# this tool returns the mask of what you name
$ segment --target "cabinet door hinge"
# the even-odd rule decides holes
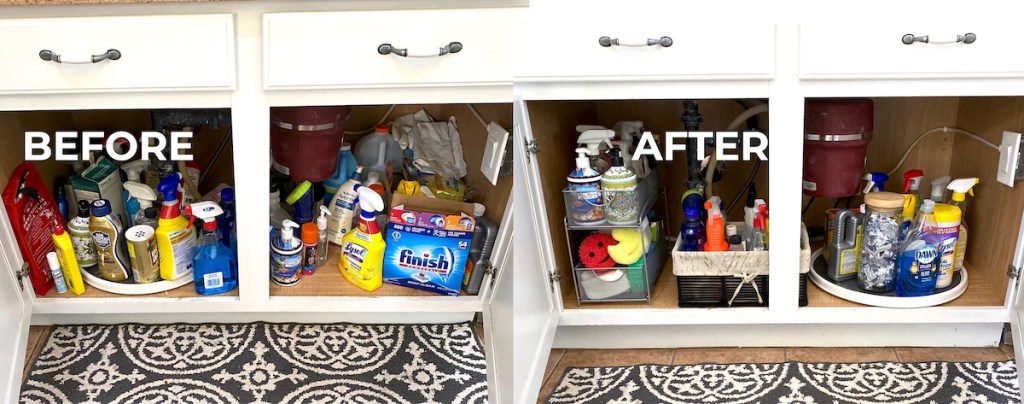
[[[483,261],[484,268],[485,274],[490,275],[490,286],[492,290],[496,282],[496,269],[490,261],[489,259]]]
[[[539,146],[536,140],[528,139],[524,139],[524,146],[527,153],[525,156],[527,162],[531,162],[531,154],[537,154],[539,151]]]
[[[555,268],[553,272],[549,273],[550,286],[553,293],[557,290],[556,289],[555,285],[560,281],[561,277],[561,275],[558,268]]]
[[[1021,270],[1013,265],[1012,264],[1008,266],[1007,275],[1008,277],[1013,278],[1017,278],[1020,276]]]
[[[29,265],[27,262],[23,262],[20,270],[16,271],[16,276],[19,287],[19,289],[24,290],[24,279],[29,276]]]

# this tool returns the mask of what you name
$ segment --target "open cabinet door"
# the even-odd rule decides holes
[[[513,198],[519,212],[515,222],[518,238],[514,248],[515,257],[514,284],[515,318],[514,330],[515,350],[514,403],[531,403],[536,402],[555,333],[561,308],[557,275],[549,233],[537,163],[526,105],[521,98],[516,97],[514,104],[514,181]]]
[[[2,401],[8,403],[17,402],[20,391],[22,371],[24,367],[30,322],[32,311],[30,290],[32,286],[21,287],[19,271],[22,267],[23,260],[18,249],[10,221],[4,208],[0,207],[0,389]]]
[[[1022,221],[1014,256],[1010,269],[1011,277],[1011,282],[1015,282],[1015,288],[1016,292],[1012,298],[1010,310],[1010,314],[1011,336],[1014,348],[1016,366],[1018,373],[1019,386],[1021,386],[1021,390],[1022,402],[1024,402],[1024,331],[1021,326],[1024,322],[1024,292],[1024,282],[1021,281],[1022,275],[1021,271],[1024,270],[1024,215],[1022,215]]]
[[[490,277],[491,286],[484,285],[481,289],[481,298],[484,303],[483,313],[485,354],[487,362],[489,403],[503,403],[510,402],[513,391],[513,322],[513,288],[511,275],[513,266],[512,249],[514,225],[512,225],[514,205],[510,199],[506,208],[491,258],[493,267],[493,272]]]

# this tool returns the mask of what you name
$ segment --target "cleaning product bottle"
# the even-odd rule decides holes
[[[765,217],[759,214],[754,221],[754,226],[751,230],[751,242],[749,246],[749,251],[763,251],[767,249],[766,235],[765,230]]]
[[[637,183],[637,177],[633,171],[626,167],[619,148],[615,146],[608,151],[612,158],[611,167],[601,175],[601,187],[604,192],[607,201],[605,209],[606,218],[610,224],[615,225],[636,224],[639,219],[639,199],[636,191]]]
[[[82,270],[91,270],[97,265],[97,257],[94,242],[89,228],[90,218],[90,204],[84,200],[79,200],[77,216],[68,222],[68,231],[74,250],[78,265]]]
[[[303,246],[300,240],[294,236],[294,229],[299,227],[296,223],[290,220],[284,220],[276,238],[272,238],[271,249],[271,279],[280,286],[290,286],[298,283],[301,279],[301,274]]]
[[[126,181],[124,184],[124,204],[127,215],[126,222],[126,227],[129,228],[135,225],[140,224],[135,221],[139,211],[143,208],[137,194],[133,194],[126,184],[129,182],[142,183],[141,174],[150,164],[149,160],[136,160],[121,164],[120,169],[126,173]],[[155,195],[151,201],[155,201]],[[151,187],[149,192],[152,193]]]
[[[357,166],[357,170],[337,191],[329,207],[331,216],[328,222],[328,234],[330,243],[341,245],[343,237],[351,231],[355,212],[359,209],[357,189],[359,188],[363,170],[362,166]]]
[[[700,214],[701,222],[707,222],[707,212],[704,208],[705,203],[704,192],[704,185],[703,181],[697,180],[688,180],[686,184],[687,188],[682,197],[681,202],[682,209],[685,214],[687,208],[696,208]]]
[[[294,221],[300,225],[312,222],[313,218],[312,204],[313,200],[312,184],[308,181],[303,181],[290,193],[285,202],[293,206]]]
[[[478,295],[485,273],[485,267],[488,263],[498,232],[498,225],[484,216],[485,211],[485,205],[478,203],[474,203],[474,210],[473,215],[476,223],[474,231],[474,235],[470,247],[470,252],[463,280],[463,287],[468,295]]]
[[[948,189],[953,191],[950,203],[961,209],[961,215],[960,230],[957,241],[954,257],[954,270],[958,271],[964,268],[964,259],[967,247],[968,237],[968,228],[966,225],[967,209],[966,195],[974,196],[973,187],[979,182],[979,178],[961,178],[954,180],[948,185]]]
[[[928,221],[929,232],[931,237],[927,243],[936,246],[938,255],[936,289],[943,289],[952,285],[955,271],[955,256],[962,218],[962,212],[960,208],[953,205],[935,202],[933,210],[934,221]]]
[[[205,201],[191,204],[186,207],[185,213],[191,216],[189,223],[189,229],[196,218],[203,220],[202,230],[197,243],[193,260],[194,266],[193,273],[195,290],[202,295],[209,295],[222,293],[234,290],[237,286],[237,261],[234,252],[223,244],[219,235],[216,217],[225,212],[214,202]]]
[[[757,199],[755,203],[758,210],[758,216],[761,220],[761,226],[760,228],[763,234],[763,240],[765,249],[769,248],[769,218],[767,205],[764,199]]]
[[[699,210],[693,207],[685,209],[685,219],[681,227],[680,232],[681,236],[680,251],[702,251],[706,242],[705,233],[705,227],[700,218]]]
[[[380,173],[381,182],[386,189],[390,187],[390,183],[394,170],[399,170],[403,165],[403,155],[400,144],[390,135],[390,126],[386,124],[381,124],[376,126],[373,134],[365,136],[357,142],[354,153],[359,166],[363,167],[363,178],[367,177],[370,172],[376,172]]]
[[[123,185],[126,192],[130,195],[131,204],[126,204],[126,209],[128,212],[131,226],[142,224],[145,218],[145,209],[153,207],[153,203],[157,200],[157,194],[147,185],[139,182],[131,181],[126,181]]]
[[[112,211],[109,201],[105,199],[98,199],[91,204],[90,231],[92,235],[97,254],[98,275],[102,278],[109,281],[120,282],[128,279],[130,265],[125,242],[123,238],[123,227],[118,217]]]
[[[270,225],[277,229],[281,229],[285,220],[290,220],[291,216],[281,207],[280,191],[279,186],[276,182],[271,182],[270,187],[269,201],[270,203]]]
[[[137,225],[144,225],[152,227],[154,230],[158,225],[159,209],[155,207],[150,207],[143,210],[143,217]]]
[[[601,175],[591,167],[591,161],[587,156],[588,150],[584,148],[579,148],[575,150],[577,154],[576,167],[567,178],[568,184],[567,190],[570,195],[572,207],[571,217],[577,225],[595,225],[604,223],[606,219],[604,210],[603,195],[601,188]]]
[[[913,226],[902,243],[899,257],[896,290],[897,296],[921,296],[933,294],[935,289],[939,271],[938,265],[941,261],[939,252],[935,245],[930,243],[936,240],[929,223],[935,223],[934,208],[934,202],[927,198],[922,204],[918,214],[913,222]]]
[[[916,169],[907,170],[903,175],[904,179],[903,192],[904,203],[902,212],[903,222],[901,229],[901,238],[905,239],[921,203],[918,197],[919,186],[924,174],[922,170]]]
[[[864,179],[866,181],[866,185],[863,191],[864,195],[871,192],[884,192],[884,183],[889,180],[889,176],[885,173],[876,171],[868,174],[865,174]]]
[[[317,252],[317,243],[319,239],[317,224],[313,223],[306,223],[301,225],[301,239],[304,249],[302,267],[302,272],[303,276],[314,275],[316,268],[316,263],[318,259]]]
[[[929,199],[932,199],[935,203],[939,203],[947,200],[945,197],[945,190],[951,179],[949,176],[944,176],[931,181],[932,187]]]
[[[233,188],[227,187],[220,190],[220,201],[219,205],[223,211],[221,219],[217,221],[222,244],[223,244],[237,254],[236,237],[236,227],[235,194]]]
[[[707,223],[705,227],[706,235],[706,241],[704,245],[704,251],[726,251],[730,248],[724,237],[724,224],[720,209],[718,205],[709,200],[705,202],[705,207],[708,216]]]
[[[51,275],[55,284],[55,288],[58,294],[62,294],[68,292],[67,284],[66,284],[62,273],[62,269],[57,256],[56,252],[48,252],[46,256]]]
[[[612,140],[615,136],[615,131],[601,127],[589,126],[581,126],[576,127],[581,133],[577,140],[577,144],[583,144],[587,150],[586,155],[589,156],[589,166],[593,168],[599,175],[602,174],[611,167],[610,161],[606,160],[602,157],[601,148],[602,144],[606,145],[609,149],[613,147]]]
[[[342,244],[343,256],[339,263],[339,267],[344,277],[350,282],[360,288],[369,291],[374,291],[382,286],[382,272],[383,256],[386,245],[380,233],[379,225],[376,219],[376,212],[383,210],[384,206],[383,201],[377,193],[366,187],[360,187],[357,191],[361,210],[358,227],[344,236]]]
[[[75,295],[82,295],[85,291],[84,284],[76,255],[74,244],[68,233],[64,231],[64,227],[56,226],[52,237],[62,276],[68,290],[72,291]]]
[[[833,282],[840,282],[856,278],[859,266],[860,242],[858,237],[862,217],[857,211],[846,209],[837,212],[835,218],[835,228],[833,237],[828,247],[830,251],[827,270],[827,275]]]
[[[326,193],[323,202],[325,204],[330,204],[337,189],[348,180],[349,177],[355,172],[358,165],[355,157],[351,151],[351,145],[347,143],[343,143],[338,154],[338,163],[337,168],[333,176],[323,181],[323,185]]]
[[[328,239],[328,220],[327,216],[331,215],[330,210],[325,206],[320,206],[320,210],[321,214],[317,220],[318,238],[316,246],[316,261],[315,265],[318,267],[324,265],[327,260],[328,249],[330,243]]]
[[[190,274],[193,270],[193,261],[195,241],[195,234],[193,228],[181,214],[180,204],[176,197],[180,180],[180,173],[173,173],[159,182],[158,191],[163,194],[163,201],[155,234],[160,258],[160,268],[161,278],[167,280],[174,280]]]
[[[753,229],[754,225],[754,220],[757,215],[757,211],[755,203],[757,199],[756,190],[754,185],[752,182],[748,189],[747,199],[744,208],[744,222],[747,229]]]
[[[65,177],[61,176],[56,178],[54,188],[54,199],[61,214],[65,221],[69,220],[70,216],[70,208],[69,203],[66,197],[65,185],[66,181]]]

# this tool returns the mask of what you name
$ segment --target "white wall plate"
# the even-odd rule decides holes
[[[1004,131],[1001,144],[999,147],[1000,156],[998,166],[997,181],[1006,185],[1012,188],[1016,177],[1016,173],[1019,167],[1020,151],[1020,147],[1022,134],[1018,132]]]
[[[496,185],[504,158],[509,132],[498,124],[492,121],[487,125],[488,135],[481,164],[481,172],[490,180],[493,185]]]

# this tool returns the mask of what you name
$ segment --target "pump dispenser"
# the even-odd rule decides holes
[[[190,229],[196,218],[203,220],[202,231],[197,244],[194,260],[194,283],[197,293],[204,295],[218,294],[230,291],[237,287],[237,262],[234,252],[222,243],[218,234],[218,226],[216,217],[224,213],[221,207],[213,202],[206,201],[190,204],[185,209],[185,213],[192,216],[189,222]]]
[[[978,178],[960,178],[949,183],[948,189],[953,191],[950,203],[960,209],[962,213],[960,225],[960,229],[954,253],[954,270],[960,271],[964,266],[964,259],[966,251],[968,239],[968,226],[966,226],[967,210],[966,195],[974,196],[973,187],[980,182]]]
[[[889,176],[885,173],[876,171],[869,174],[865,174],[864,179],[867,183],[863,191],[864,194],[877,191],[878,192],[884,192],[884,183],[889,180]]]
[[[128,211],[130,224],[131,226],[143,224],[145,217],[145,209],[153,207],[153,203],[157,200],[157,194],[147,185],[140,182],[130,181],[126,181],[123,185],[126,192],[130,195],[130,199],[135,203],[130,203],[125,206]],[[133,210],[132,205],[135,205]]]
[[[950,182],[950,176],[944,176],[931,181],[932,187],[929,199],[933,200],[936,203],[941,203],[941,201],[946,201],[945,196],[945,191],[947,186]]]
[[[568,183],[567,194],[572,208],[571,215],[573,221],[578,225],[594,225],[601,224],[606,221],[603,198],[603,194],[601,190],[601,178],[599,173],[592,168],[590,160],[586,155],[590,152],[585,148],[579,148],[575,150],[577,154],[576,167],[567,178]]]
[[[380,288],[382,284],[382,268],[384,251],[386,246],[381,234],[379,225],[376,219],[376,213],[384,209],[384,202],[376,192],[367,187],[360,187],[357,191],[361,210],[357,228],[345,235],[342,242],[343,254],[339,267],[344,277],[350,282],[360,288],[369,291],[374,291]]]
[[[303,246],[300,240],[294,236],[294,232],[299,226],[291,220],[287,219],[283,221],[281,229],[277,233],[277,237],[272,239],[271,248],[271,279],[280,286],[290,286],[298,283],[301,279],[302,254]]]
[[[706,228],[706,242],[704,246],[704,251],[726,251],[730,248],[724,237],[724,224],[719,205],[711,200],[707,200],[704,207],[707,211],[708,216]]]
[[[602,144],[606,144],[609,149],[613,147],[612,140],[615,136],[615,131],[603,128],[597,129],[592,126],[580,126],[577,130],[583,129],[577,141],[578,144],[585,144],[586,154],[589,158],[590,166],[600,174],[610,168],[610,164],[600,157],[600,149]]]
[[[324,265],[327,260],[327,255],[329,246],[328,233],[328,220],[327,216],[331,215],[330,209],[322,205],[319,207],[320,211],[320,215],[316,222],[318,231],[318,238],[316,246],[316,260],[315,265],[318,267]]]
[[[163,194],[164,201],[161,208],[159,221],[155,233],[160,258],[160,270],[161,278],[168,280],[174,280],[190,274],[193,270],[193,261],[195,241],[195,236],[193,228],[186,219],[181,216],[180,202],[176,198],[181,173],[172,173],[159,182],[158,191]]]

